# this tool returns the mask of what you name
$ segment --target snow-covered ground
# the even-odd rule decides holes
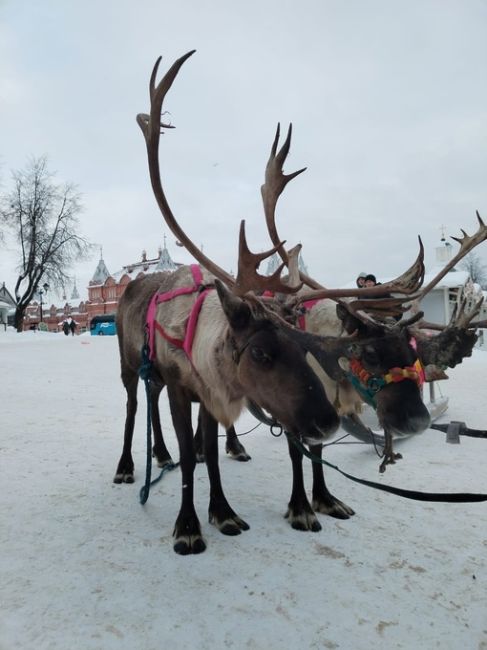
[[[292,649],[487,649],[487,503],[469,504],[423,503],[400,498],[356,484],[329,469],[326,477],[333,493],[357,510],[348,522],[320,516],[323,530],[317,534],[293,531],[283,516],[290,492],[291,472],[284,438],[273,438],[263,424],[242,439],[253,460],[241,464],[226,458],[222,449],[221,467],[226,494],[233,507],[252,527],[238,537],[225,537],[207,523],[208,482],[204,465],[196,468],[196,505],[209,547],[203,555],[180,557],[173,552],[171,532],[179,508],[180,470],[171,471],[153,488],[146,506],[139,505],[138,495],[145,473],[145,397],[141,386],[134,445],[137,476],[135,485],[113,485],[112,480],[122,446],[125,398],[120,380],[116,337],[66,337],[60,334],[0,332],[0,488],[0,650],[83,650]],[[354,475],[415,490],[487,493],[487,439],[462,438],[460,445],[447,444],[442,432],[432,430],[399,443],[404,459],[379,476],[379,460],[369,445],[339,445],[330,447],[326,458]],[[487,428],[487,352],[479,351],[453,371],[441,387],[451,400],[444,421],[460,420],[475,428]],[[165,398],[161,400],[167,442],[176,460],[177,448]],[[236,428],[242,433],[256,424],[251,415],[245,415]]]

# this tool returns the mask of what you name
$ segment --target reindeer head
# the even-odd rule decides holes
[[[347,324],[348,331],[353,331],[357,342],[350,345],[345,354],[338,362],[345,375],[365,401],[376,408],[379,421],[384,429],[397,435],[404,435],[421,432],[430,425],[429,413],[422,400],[421,387],[425,379],[423,365],[418,358],[417,344],[406,327],[414,320],[381,324],[371,322],[365,323],[352,315],[339,304],[337,310]],[[418,314],[414,319],[419,319],[422,314]]]
[[[327,399],[320,381],[306,361],[306,352],[303,348],[270,312],[265,309],[259,300],[251,297],[241,298],[229,291],[222,282],[214,280],[229,327],[229,338],[236,375],[245,395],[251,400],[267,411],[291,433],[302,436],[303,440],[311,444],[319,442],[335,431],[339,423],[336,412]]]

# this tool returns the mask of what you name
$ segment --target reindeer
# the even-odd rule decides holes
[[[314,280],[299,271],[296,256],[293,260],[281,245],[277,250],[289,269],[292,285],[301,280],[311,289],[303,290],[288,308],[302,307],[294,317],[302,329],[316,334],[342,336],[344,332],[355,333],[358,342],[375,337],[379,340],[384,337],[395,336],[412,351],[414,345],[416,361],[408,367],[397,367],[392,354],[389,358],[391,371],[387,374],[394,380],[401,378],[404,382],[399,385],[405,401],[399,410],[384,398],[391,389],[381,371],[365,372],[364,363],[368,356],[369,365],[378,360],[377,350],[383,355],[384,349],[352,345],[354,362],[343,358],[337,361],[346,375],[334,369],[325,373],[312,358],[310,362],[322,380],[329,399],[335,404],[339,414],[360,422],[359,415],[364,398],[376,407],[379,420],[384,429],[386,445],[380,471],[385,471],[386,465],[394,462],[402,456],[393,452],[392,434],[409,434],[422,432],[428,425],[428,421],[411,413],[410,419],[407,391],[412,391],[416,399],[418,374],[422,373],[421,366],[453,367],[470,354],[477,337],[471,328],[479,325],[471,321],[479,312],[482,301],[478,301],[467,314],[462,307],[437,339],[425,338],[420,329],[432,325],[423,321],[421,312],[409,319],[390,323],[374,319],[371,315],[396,316],[405,310],[403,299],[383,298],[397,291],[419,300],[426,295],[452,267],[473,248],[487,238],[487,228],[477,212],[479,231],[471,238],[463,231],[463,239],[454,238],[462,245],[458,255],[418,294],[424,278],[424,266],[415,264],[402,276],[377,288],[361,289],[359,296],[374,298],[348,304]],[[326,487],[322,464],[313,463],[312,507],[308,502],[304,487],[302,468],[302,454],[291,443],[289,447],[293,468],[293,489],[287,513],[293,528],[318,531],[321,527],[314,513],[319,512],[339,518],[347,518],[355,512],[331,495]],[[275,220],[275,207],[280,194],[289,180],[302,173],[304,168],[290,175],[283,174],[282,168],[290,148],[292,127],[281,150],[277,152],[280,131],[278,127],[266,168],[265,182],[261,189],[268,232],[274,244],[279,243]],[[321,457],[322,449],[319,445],[311,450],[317,456]],[[373,392],[369,390],[370,384],[375,384]],[[329,299],[338,299],[338,306]],[[422,260],[422,247],[420,239],[420,256]]]

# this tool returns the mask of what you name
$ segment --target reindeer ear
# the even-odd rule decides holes
[[[232,329],[237,330],[241,330],[248,326],[251,315],[250,307],[240,298],[236,296],[219,280],[215,278],[214,282],[222,307]]]

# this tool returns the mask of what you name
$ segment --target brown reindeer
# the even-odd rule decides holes
[[[291,260],[282,245],[277,249],[289,269],[293,284],[301,280],[311,289],[301,290],[298,300],[302,312],[295,319],[303,329],[316,334],[342,336],[344,332],[354,332],[361,347],[354,344],[356,360],[352,368],[348,358],[337,361],[346,372],[345,378],[335,369],[325,372],[311,359],[311,363],[322,380],[329,398],[340,413],[358,421],[364,396],[372,397],[362,379],[381,388],[372,396],[379,420],[386,434],[386,445],[381,471],[400,457],[392,448],[392,434],[409,434],[422,432],[428,424],[428,420],[410,408],[410,403],[417,405],[417,383],[414,371],[405,376],[404,356],[415,350],[412,358],[419,358],[424,366],[431,364],[453,367],[470,353],[477,337],[471,328],[479,325],[471,321],[479,312],[481,302],[476,303],[467,314],[462,310],[436,339],[426,339],[421,333],[420,327],[431,326],[415,317],[407,320],[387,322],[376,320],[371,316],[400,316],[404,308],[404,301],[393,298],[376,300],[375,296],[399,292],[415,298],[423,297],[461,258],[487,237],[487,229],[478,214],[479,230],[472,238],[464,233],[459,253],[428,286],[418,293],[423,281],[424,266],[415,264],[403,276],[378,288],[362,289],[359,295],[369,299],[356,300],[352,305],[335,296],[340,304],[336,305],[329,299],[334,297],[332,292],[299,271],[296,258]],[[330,495],[325,483],[322,464],[313,463],[312,508],[306,497],[302,469],[302,454],[290,443],[290,452],[293,465],[293,490],[287,513],[294,528],[305,530],[317,530],[321,528],[314,511],[345,519],[353,514],[353,510]],[[304,170],[299,171],[292,175],[283,175],[282,168],[290,147],[291,127],[282,149],[278,153],[279,126],[267,165],[262,194],[268,230],[274,245],[279,242],[275,221],[275,206],[279,195],[289,180]],[[398,384],[387,384],[384,380],[383,365],[400,374],[403,381]],[[398,341],[396,350],[377,344],[390,338]],[[315,455],[321,457],[321,446],[311,449]],[[372,338],[375,342],[374,346],[365,343]],[[369,372],[375,362],[376,370]],[[355,289],[350,295],[357,296]]]
[[[194,267],[184,267],[169,275],[146,277],[129,284],[121,300],[117,314],[122,380],[127,392],[127,412],[123,449],[114,482],[133,482],[131,446],[137,402],[136,396],[141,349],[148,337],[153,359],[151,373],[152,415],[160,431],[157,398],[163,386],[167,387],[171,412],[179,446],[182,477],[182,503],[174,528],[174,550],[181,554],[202,552],[206,547],[193,503],[193,478],[195,455],[192,442],[191,401],[199,401],[205,457],[210,481],[209,519],[225,534],[234,535],[249,527],[229,505],[222,488],[218,464],[217,430],[218,422],[227,428],[231,426],[249,399],[268,411],[289,430],[309,444],[317,443],[332,433],[338,426],[337,414],[327,399],[321,383],[306,361],[306,351],[297,340],[291,328],[286,328],[253,292],[268,290],[282,292],[295,291],[280,281],[280,269],[270,277],[261,277],[256,270],[261,261],[275,252],[253,255],[248,249],[242,224],[240,236],[239,269],[236,280],[203,255],[179,227],[166,200],[160,179],[158,155],[162,102],[176,75],[189,53],[174,64],[156,87],[155,83],[156,65],[150,82],[151,114],[137,116],[146,139],[151,179],[155,195],[164,217],[177,237],[209,271]],[[191,328],[191,341],[188,345],[188,332]],[[325,343],[316,340],[317,347]]]

